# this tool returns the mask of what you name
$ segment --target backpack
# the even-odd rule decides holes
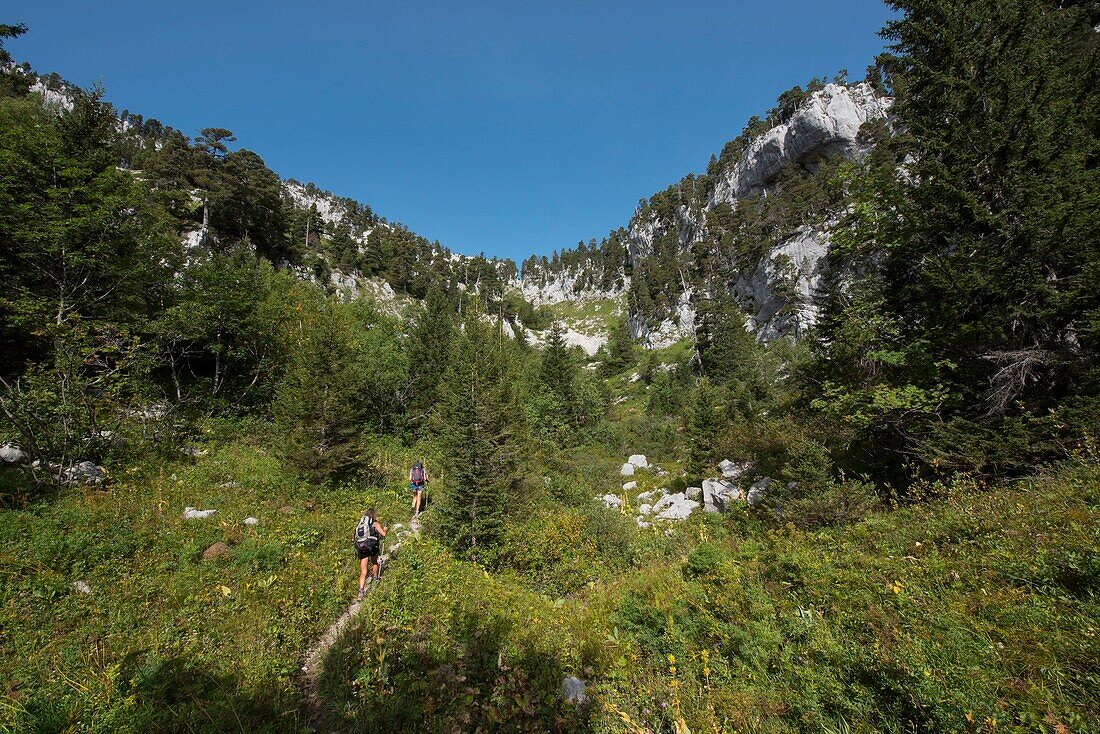
[[[357,550],[368,555],[372,555],[378,551],[380,544],[375,528],[375,519],[368,516],[363,516],[356,527],[354,535],[354,544]]]
[[[411,472],[411,482],[418,484],[424,482],[424,470],[422,466],[413,466]]]

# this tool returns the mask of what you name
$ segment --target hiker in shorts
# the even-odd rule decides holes
[[[355,544],[360,566],[359,589],[359,598],[363,598],[367,583],[378,580],[379,576],[378,559],[381,547],[381,539],[388,534],[388,526],[382,526],[376,517],[376,510],[372,507],[364,512],[355,531]]]
[[[410,485],[410,489],[413,493],[413,518],[418,516],[423,504],[423,494],[428,477],[427,473],[422,461],[418,461],[409,469],[408,478]]]

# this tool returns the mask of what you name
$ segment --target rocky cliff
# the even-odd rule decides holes
[[[784,335],[801,336],[817,321],[814,295],[822,275],[836,211],[803,212],[790,181],[811,180],[829,161],[861,159],[873,144],[859,134],[870,122],[887,122],[892,100],[879,94],[866,81],[854,84],[829,83],[808,94],[785,119],[774,120],[768,129],[746,138],[742,147],[702,176],[690,176],[641,204],[622,237],[626,257],[621,269],[622,287],[612,294],[628,293],[632,334],[647,347],[659,348],[693,336],[697,300],[713,296],[725,288],[746,313],[746,326],[765,341]],[[599,298],[606,294],[577,265],[549,274],[540,270],[537,286],[521,286],[534,297],[549,301]],[[784,201],[783,213],[764,235],[742,236],[726,222],[737,208],[767,208],[770,198]],[[700,252],[707,252],[724,266],[701,271]]]

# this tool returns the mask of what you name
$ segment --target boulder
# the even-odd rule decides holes
[[[610,509],[619,509],[622,505],[622,500],[618,496],[611,494],[606,494],[601,498],[606,507]]]
[[[628,459],[628,463],[639,469],[649,469],[649,464],[646,455],[636,454],[630,456]]]
[[[228,554],[231,552],[230,546],[226,543],[222,541],[217,541],[206,549],[202,554],[202,560],[212,560]]]
[[[700,503],[687,498],[683,492],[664,496],[652,507],[657,519],[668,520],[682,520],[687,518],[695,508],[699,507]]]
[[[568,703],[578,705],[585,703],[588,699],[586,692],[586,682],[574,676],[568,676],[563,679],[561,689],[564,700]]]
[[[636,519],[636,523],[639,528],[645,529],[651,527],[651,523],[645,520],[644,516],[638,516]]]
[[[634,490],[637,486],[637,481],[631,481],[623,484],[623,490]]]
[[[106,480],[107,476],[105,471],[90,461],[84,461],[76,464],[61,472],[59,476],[60,481],[64,484],[75,484],[82,483],[88,485],[96,485],[100,484]]]
[[[697,500],[701,497],[702,493],[702,489],[699,487],[688,487],[685,491],[685,495],[688,499]]]
[[[259,519],[250,516],[245,519],[243,523],[248,526],[254,526],[259,524]]]
[[[737,479],[743,476],[749,470],[750,466],[748,463],[737,464],[727,459],[719,463],[719,468],[724,478],[729,479]]]
[[[718,512],[727,512],[732,502],[743,498],[740,487],[730,481],[724,479],[712,478],[703,481],[701,490],[704,504],[715,507]]]
[[[653,510],[652,505],[648,504],[641,504],[638,509],[640,515],[647,515],[651,514]]]
[[[653,512],[657,514],[657,519],[686,519],[699,504],[693,500],[689,500],[683,493],[679,493],[666,495],[662,497],[660,502],[653,506]]]
[[[649,502],[659,498],[668,493],[662,487],[657,489],[644,492],[637,495],[638,502]]]
[[[78,580],[71,583],[75,592],[82,594],[92,594],[92,589],[86,581],[82,580]]]
[[[196,508],[188,506],[184,511],[182,517],[186,520],[206,519],[217,511],[213,509],[209,510],[197,510]]]
[[[10,464],[21,464],[27,461],[27,454],[18,446],[10,442],[0,445],[0,461]]]
[[[748,503],[754,506],[760,503],[769,489],[774,480],[766,476],[752,485],[749,490],[746,497]]]
[[[620,475],[625,477],[628,476],[633,476],[635,473],[635,466],[630,463],[626,463],[621,466],[620,471]]]

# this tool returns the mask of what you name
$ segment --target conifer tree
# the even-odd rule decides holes
[[[561,400],[565,405],[569,405],[574,397],[575,372],[576,368],[564,339],[562,328],[559,322],[555,321],[551,327],[543,354],[540,372],[540,378],[543,384]]]
[[[719,426],[714,403],[714,392],[706,378],[701,378],[697,385],[686,418],[685,434],[689,442],[688,470],[690,475],[699,476],[704,474],[714,461],[715,442]]]
[[[364,380],[364,361],[354,337],[353,323],[340,303],[322,300],[305,308],[314,311],[303,316],[288,369],[277,387],[274,411],[277,424],[285,436],[284,457],[313,482],[346,473],[363,463],[363,450],[359,439],[364,411],[360,395]]]
[[[613,374],[632,366],[634,359],[634,344],[627,317],[623,317],[618,321],[609,341],[603,370],[608,374]]]
[[[440,503],[437,531],[442,541],[460,555],[475,560],[483,559],[499,537],[508,498],[516,481],[520,458],[519,433],[522,427],[511,360],[506,352],[510,344],[497,329],[488,324],[479,306],[472,303],[467,313],[463,330],[455,339],[439,402],[440,442],[448,458],[445,492]]]
[[[409,404],[412,420],[417,421],[423,419],[438,402],[440,385],[450,359],[452,344],[455,338],[454,317],[450,306],[441,288],[437,285],[429,290],[422,310],[420,310],[412,327],[408,344],[410,367],[410,396]]]

